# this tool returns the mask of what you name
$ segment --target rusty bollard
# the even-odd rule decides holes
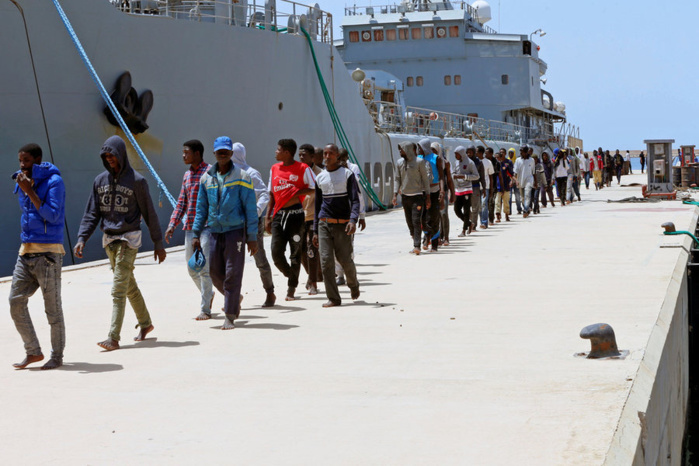
[[[584,327],[580,333],[580,338],[591,340],[591,350],[587,357],[592,359],[619,356],[621,354],[618,349],[614,332],[611,326],[605,323],[598,323]]]

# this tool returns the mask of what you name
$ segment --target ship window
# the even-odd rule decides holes
[[[461,85],[461,75],[454,75],[454,85]]]
[[[416,85],[419,86],[423,86],[423,77],[421,76],[417,76],[416,81]]]
[[[444,84],[448,86],[451,85],[452,81],[452,79],[450,75],[445,75],[444,78]]]
[[[501,77],[501,81],[502,85],[506,85],[509,84],[509,75],[505,74],[504,73]]]
[[[449,36],[452,37],[459,37],[459,25],[449,26]]]
[[[362,41],[365,42],[371,41],[371,32],[369,31],[362,31]]]
[[[436,32],[438,38],[445,38],[447,33],[445,27],[438,27]]]
[[[349,38],[350,42],[358,42],[359,40],[359,32],[357,31],[350,31],[349,34]]]
[[[386,30],[386,40],[389,41],[395,41],[396,39],[396,30],[394,29],[390,29]]]
[[[407,77],[406,83],[408,87],[412,87],[414,84],[414,78],[412,77]]]
[[[413,40],[418,40],[422,38],[422,29],[420,28],[411,28],[411,36]]]
[[[434,38],[434,28],[432,27],[425,27],[427,28],[423,28],[424,34],[424,38],[426,39],[430,39]]]
[[[409,38],[409,30],[406,28],[400,28],[402,29],[398,29],[398,34],[399,40],[408,40]]]
[[[384,39],[384,31],[382,30],[375,30],[374,33],[374,41],[383,41]]]

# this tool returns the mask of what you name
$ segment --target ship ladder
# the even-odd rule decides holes
[[[129,141],[157,183],[160,190],[160,196],[163,192],[174,209],[176,205],[176,201],[145,155],[121,116],[117,110],[102,82],[96,72],[72,26],[58,0],[52,0],[57,11],[92,79],[96,85],[102,97],[127,137]]]
[[[314,49],[312,40],[308,32],[303,27],[299,27],[301,31],[306,38],[308,42],[314,63],[316,72],[332,122],[339,139],[341,146],[347,149],[351,160],[359,167],[360,175],[359,183],[370,199],[373,202],[382,210],[388,209],[381,201],[371,185],[358,161],[340,120],[327,87],[318,63]]]

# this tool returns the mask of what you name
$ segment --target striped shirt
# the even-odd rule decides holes
[[[184,215],[183,230],[191,230],[196,214],[196,210],[200,181],[202,176],[211,166],[203,161],[195,170],[191,168],[185,172],[180,193],[178,199],[177,204],[171,216],[168,228],[174,228],[181,222]]]

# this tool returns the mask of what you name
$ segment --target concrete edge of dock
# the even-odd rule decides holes
[[[645,352],[619,420],[604,463],[609,466],[623,464],[680,464],[685,433],[689,390],[688,347],[689,336],[688,327],[688,294],[687,261],[692,242],[690,237],[684,235],[682,245],[683,250],[679,255],[657,320],[651,332]],[[688,231],[694,231],[699,217],[699,210],[695,209],[690,225],[685,226]]]

